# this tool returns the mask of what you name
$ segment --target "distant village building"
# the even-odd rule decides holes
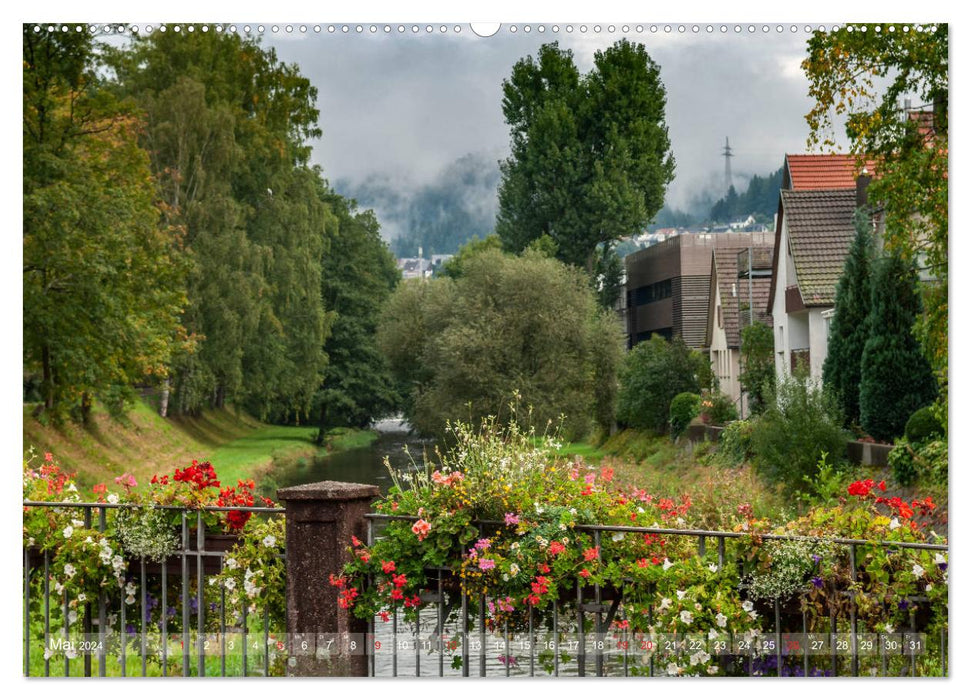
[[[753,244],[753,234],[727,233],[682,233],[625,257],[628,348],[657,334],[669,340],[676,335],[680,336],[688,346],[699,350],[706,349],[712,275],[712,254],[715,249],[729,249],[735,251]],[[768,243],[769,237],[757,241]]]
[[[413,279],[430,277],[433,271],[432,262],[423,258],[399,258],[397,261],[397,268],[402,271],[402,279]]]
[[[779,378],[792,373],[800,363],[805,363],[813,380],[821,381],[823,364],[826,358],[830,323],[835,301],[835,292],[854,233],[853,218],[857,203],[857,179],[861,169],[854,156],[842,154],[823,155],[786,155],[776,224],[772,279],[766,310],[773,318],[776,374]],[[867,164],[868,172],[873,173],[873,162]]]

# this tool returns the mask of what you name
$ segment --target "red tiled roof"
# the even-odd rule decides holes
[[[856,155],[842,154],[787,154],[785,158],[786,162],[786,177],[789,187],[783,182],[783,189],[802,190],[820,190],[853,189],[856,185],[856,179],[860,172]],[[868,158],[866,167],[871,177],[874,173],[874,161]]]

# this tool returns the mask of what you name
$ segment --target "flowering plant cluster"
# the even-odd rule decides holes
[[[725,539],[718,554],[713,545],[699,555],[697,538],[663,532],[697,526],[689,498],[666,498],[615,483],[612,468],[593,468],[579,459],[551,459],[556,442],[487,420],[477,432],[460,423],[452,427],[453,448],[430,465],[399,477],[387,496],[374,504],[377,512],[407,518],[391,518],[370,546],[352,537],[349,563],[331,581],[340,605],[362,618],[388,621],[395,613],[414,621],[425,604],[421,593],[440,587],[453,607],[460,593],[484,599],[486,627],[521,631],[547,623],[553,607],[575,607],[578,588],[590,600],[596,583],[605,599],[624,591],[614,621],[615,628],[636,632],[695,634],[713,639],[730,633],[753,641],[762,635],[767,602],[798,600],[814,621],[829,624],[829,602],[837,611],[846,609],[848,597],[838,592],[852,590],[857,611],[871,624],[879,617],[873,598],[902,600],[919,592],[913,585],[919,561],[922,592],[946,596],[946,568],[935,567],[932,553],[912,549],[878,554],[880,547],[859,547],[856,553],[860,577],[849,575],[849,550],[823,540],[846,537],[875,540],[925,541],[924,530],[909,517],[933,507],[928,499],[907,503],[871,493],[878,485],[853,485],[850,494],[861,501],[812,512],[779,528],[755,518],[751,505],[741,503],[727,527],[740,535]],[[667,671],[674,675],[723,673],[722,661],[700,652],[678,660]],[[893,580],[892,592],[882,585],[887,576]]]
[[[134,476],[126,473],[114,479],[114,487],[98,483],[87,496],[79,489],[72,474],[63,471],[49,452],[37,467],[38,458],[31,454],[24,462],[23,489],[25,501],[103,503],[121,507],[87,510],[89,517],[80,508],[29,506],[23,508],[23,545],[32,562],[30,617],[36,638],[43,638],[45,590],[52,596],[49,614],[51,629],[65,625],[77,631],[88,607],[105,595],[111,625],[119,621],[118,606],[128,606],[126,628],[132,636],[145,624],[159,630],[164,616],[168,632],[179,631],[183,613],[175,607],[180,599],[182,580],[170,565],[167,586],[168,606],[163,610],[162,581],[150,575],[142,592],[138,561],[159,562],[178,549],[181,541],[181,510],[158,507],[177,504],[191,509],[206,506],[250,506],[257,502],[252,481],[240,481],[236,487],[222,489],[212,464],[196,462],[171,474],[156,475],[141,491]],[[228,532],[236,537],[220,572],[205,582],[205,601],[221,601],[220,592],[227,592],[225,613],[230,624],[244,612],[259,608],[261,625],[265,614],[277,630],[285,624],[284,520],[280,518],[250,518],[250,512],[205,512],[203,519],[207,533]],[[195,575],[188,580],[190,616],[197,612]],[[219,624],[214,609],[210,609],[206,625]],[[262,505],[272,506],[270,499],[260,498]],[[190,529],[196,525],[195,515],[189,521]],[[45,561],[48,578],[36,573],[45,569]],[[145,620],[138,619],[143,604]],[[105,526],[102,532],[98,525],[103,517]]]

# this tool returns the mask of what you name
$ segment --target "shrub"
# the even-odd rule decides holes
[[[896,481],[903,486],[911,485],[920,479],[926,479],[934,483],[946,485],[948,481],[948,444],[946,440],[933,440],[922,443],[913,443],[904,439],[898,442],[888,456],[888,463],[892,470]]]
[[[729,458],[733,463],[738,464],[752,457],[752,436],[755,423],[750,420],[736,420],[727,424],[719,437],[719,453]]]
[[[702,402],[703,413],[707,418],[706,422],[715,425],[724,425],[738,418],[738,413],[734,404],[728,396],[718,393],[707,395]]]
[[[905,429],[905,435],[908,441],[915,443],[921,443],[934,436],[942,436],[944,431],[943,427],[938,419],[930,407],[924,407],[914,412],[907,422]]]
[[[783,483],[791,491],[817,476],[819,459],[824,453],[834,457],[845,453],[847,435],[841,427],[842,419],[832,397],[803,377],[787,377],[777,387],[773,401],[755,426],[752,437],[755,467],[771,480]]]
[[[672,398],[669,415],[669,421],[672,437],[676,439],[681,436],[690,423],[692,419],[698,415],[700,409],[701,397],[697,394],[688,392],[684,392]]]
[[[772,329],[764,323],[759,322],[742,328],[740,357],[741,365],[740,382],[742,390],[749,395],[749,409],[752,414],[759,414],[766,408],[766,395],[773,387],[775,376],[774,341]]]
[[[619,421],[629,427],[653,430],[659,434],[664,432],[669,418],[671,400],[682,392],[699,393],[710,372],[710,363],[706,357],[687,347],[679,336],[669,342],[656,334],[648,341],[637,344],[626,356],[620,371],[620,387],[617,399],[617,416]]]

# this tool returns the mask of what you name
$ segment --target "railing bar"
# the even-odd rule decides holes
[[[911,605],[909,614],[912,633],[916,635],[917,633],[915,608]],[[911,677],[916,676],[916,662],[915,651],[912,647],[911,652]]]
[[[421,677],[421,644],[420,615],[416,617],[413,627],[415,640],[415,677]]]
[[[648,622],[650,628],[654,625],[654,599],[656,596],[656,585],[652,582],[649,586],[649,600],[651,601],[648,606]],[[651,650],[652,652],[649,659],[649,677],[653,677],[654,675],[655,658],[657,653],[656,645]]]
[[[92,630],[92,609],[91,602],[86,599],[83,609],[84,620],[82,624],[83,628],[84,638],[86,642],[91,640]],[[84,677],[91,677],[92,673],[92,655],[89,653],[84,653],[83,660]],[[92,525],[92,508],[84,508],[83,520],[85,529],[91,529]]]
[[[167,580],[167,560],[163,558],[161,565],[161,611],[160,615],[161,619],[162,655],[162,676],[167,678],[168,644],[168,619],[169,615],[168,611]]]
[[[504,654],[505,676],[510,677],[510,661],[509,657],[510,653],[508,620],[506,620],[503,627],[504,637]]]
[[[204,605],[204,574],[203,559],[205,532],[205,526],[202,512],[198,510],[196,524],[197,528],[196,537],[197,555],[196,553],[197,579],[196,606],[197,610],[197,631],[198,677],[205,677],[205,651],[204,647],[205,637],[204,620],[205,616]]]
[[[462,677],[469,677],[470,668],[469,649],[469,633],[468,600],[467,593],[463,586],[461,593],[461,630],[462,652]]]
[[[558,608],[554,603],[553,608],[553,632],[554,654],[554,676],[559,677],[559,661],[560,657],[559,650],[559,631]]]
[[[533,621],[533,607],[531,603],[527,604],[528,620],[529,650],[530,651],[529,664],[529,676],[534,678],[535,674],[534,670],[535,660],[535,639]]]
[[[833,613],[831,608],[830,612],[831,642],[831,659],[833,674],[834,678],[838,676],[838,659],[836,649],[835,636],[837,633],[837,626],[835,613]]]
[[[67,587],[65,586],[63,593],[63,609],[64,635],[65,639],[70,639],[69,605],[68,600]],[[65,677],[70,677],[70,660],[69,655],[65,654],[64,668],[65,672]]]
[[[23,551],[24,575],[24,677],[30,677],[30,579],[31,575],[30,558],[30,552],[28,548],[24,546]],[[45,638],[44,647],[49,643]]]
[[[935,551],[947,551],[949,545],[876,540],[875,541],[841,538],[825,538],[809,536],[787,535],[768,533],[757,533],[762,540],[775,540],[825,542],[843,545],[855,545],[883,546]],[[574,526],[576,531],[626,532],[692,536],[719,537],[737,539],[753,536],[748,532],[714,531],[690,529],[672,529],[631,526],[617,526],[582,524]],[[370,513],[363,517],[375,520],[388,520],[417,521],[417,516]],[[489,520],[475,521],[480,526],[500,526],[505,524],[501,521]]]
[[[603,616],[600,610],[601,598],[601,590],[599,584],[595,582],[594,587],[594,601],[598,606],[595,619],[596,623],[596,634],[595,665],[597,678],[604,676],[603,642]],[[601,531],[594,531],[594,542],[598,567],[602,565],[601,544]]]
[[[370,670],[370,676],[374,677],[376,673],[376,655],[374,646],[376,634],[375,625],[373,615],[368,619],[368,626],[369,642],[367,646],[367,652],[370,656],[369,662]],[[369,549],[373,545],[374,541],[373,529],[374,525],[372,520],[366,520],[366,543]],[[373,589],[373,579],[369,570],[366,579],[366,583],[368,590]],[[396,641],[394,641],[392,646],[396,646]]]
[[[181,582],[182,628],[182,655],[183,677],[191,676],[190,663],[190,643],[189,632],[191,624],[189,605],[188,578],[189,579],[188,561],[186,552],[189,546],[189,538],[187,513],[184,509],[181,514],[182,545],[181,562],[181,569],[182,573]]]
[[[225,587],[220,584],[220,636],[221,640],[220,645],[221,656],[220,665],[222,677],[226,677],[226,620],[225,597]]]
[[[247,643],[248,621],[247,607],[244,602],[241,606],[242,635],[241,644],[242,668],[242,673],[244,677],[248,677],[248,656]]]
[[[21,505],[29,507],[66,507],[75,508],[138,509],[146,507],[140,504],[126,503],[88,502],[56,501],[42,501],[24,500]],[[205,506],[190,509],[194,511],[209,512],[217,512],[236,511],[258,513],[286,513],[286,508],[254,506]],[[163,505],[153,504],[152,508],[167,510],[177,510],[184,511],[188,509],[186,505]]]
[[[269,677],[269,654],[270,650],[269,641],[269,610],[268,606],[264,605],[264,677]]]
[[[438,599],[437,603],[438,635],[439,659],[439,677],[444,677],[444,669],[445,621],[443,615],[443,598],[442,575],[443,571],[440,567],[438,570],[438,582],[437,589]]]
[[[804,609],[802,612],[802,622],[803,644],[804,677],[805,678],[809,678],[808,651],[808,645],[806,644],[807,626],[807,614]]]
[[[780,678],[783,670],[782,663],[782,643],[781,620],[779,598],[774,598],[774,620],[775,626],[776,648],[777,673]]]
[[[50,635],[50,575],[49,568],[50,564],[49,555],[49,551],[45,549],[44,554],[44,621],[45,645],[49,643]],[[48,657],[45,653],[44,658],[44,677],[50,677],[50,662]]]
[[[107,673],[107,662],[106,639],[105,635],[107,608],[105,592],[103,588],[100,588],[98,596],[98,618],[99,622],[98,629],[99,648],[98,652],[99,662],[99,677],[106,677]],[[103,534],[107,528],[107,511],[103,508],[99,508],[99,532]]]
[[[392,610],[392,677],[397,677],[398,653],[397,614],[397,605]]]
[[[141,667],[142,677],[147,676],[147,641],[146,637],[147,633],[146,626],[147,602],[146,569],[144,555],[140,559],[140,604],[141,610],[140,635]]]
[[[127,595],[127,589],[128,581],[126,576],[125,581],[120,592],[120,617],[119,624],[120,646],[121,657],[120,660],[122,677],[126,677],[127,673],[127,621],[126,617]]]
[[[480,642],[479,667],[479,677],[486,677],[486,652],[485,629],[485,596],[480,593],[479,600],[479,632]]]
[[[577,580],[576,589],[577,613],[578,639],[578,651],[577,655],[578,673],[578,677],[585,677],[585,645],[584,622],[584,616],[582,606],[583,602],[582,589],[582,584]]]
[[[719,569],[723,568],[725,560],[725,538],[721,536],[717,537],[718,557],[718,565]]]
[[[857,631],[858,633],[857,618],[856,594],[854,593],[851,598],[850,616],[851,620],[851,674],[856,678],[859,674],[859,665]],[[850,555],[851,581],[857,582],[857,572],[856,545],[850,545],[849,551]]]

